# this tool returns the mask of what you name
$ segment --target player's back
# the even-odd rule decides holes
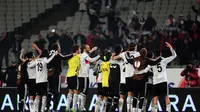
[[[67,77],[77,76],[79,71],[80,65],[80,54],[79,54],[75,56],[73,56],[70,60],[69,58],[68,63],[69,69],[68,70]]]
[[[45,56],[44,58],[40,58],[36,60],[36,83],[48,82],[47,81],[47,76],[48,78],[47,74],[48,76],[47,72],[48,73],[47,65],[46,61],[47,59]]]
[[[110,71],[109,82],[112,83],[120,83],[121,77],[120,65],[115,61],[111,61],[110,64]]]

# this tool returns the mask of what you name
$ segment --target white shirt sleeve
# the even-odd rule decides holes
[[[125,52],[121,53],[120,52],[119,57],[124,60],[125,60]]]
[[[94,62],[100,58],[100,56],[99,55],[93,58],[92,58],[87,55],[86,58],[86,60],[90,62]]]
[[[172,47],[170,50],[172,54],[172,56],[165,58],[163,58],[163,62],[167,64],[177,57],[177,55],[174,49]]]
[[[145,69],[138,71],[135,70],[135,74],[140,74],[147,73],[151,68],[151,66],[149,64]]]
[[[56,54],[55,53],[51,55],[52,56],[47,59],[47,58],[44,59],[45,63],[49,63],[55,56]]]

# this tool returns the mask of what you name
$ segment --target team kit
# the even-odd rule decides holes
[[[93,75],[96,76],[97,86],[98,84],[97,93],[97,97],[94,112],[115,112],[116,110],[119,112],[146,112],[146,107],[147,103],[151,103],[152,112],[158,112],[158,100],[160,96],[164,96],[166,111],[171,112],[171,107],[168,92],[166,66],[177,56],[175,51],[170,44],[166,42],[166,47],[168,47],[171,52],[171,56],[166,57],[162,57],[160,53],[147,52],[146,48],[142,48],[138,53],[136,43],[130,43],[125,51],[121,45],[116,45],[113,51],[105,50],[102,52],[97,52],[98,48],[94,46],[91,50],[89,45],[85,44],[81,46],[75,44],[72,48],[72,53],[68,55],[62,55],[60,52],[60,47],[58,44],[54,44],[51,51],[43,50],[42,51],[34,44],[32,45],[37,53],[29,52],[24,54],[23,50],[21,51],[20,58],[21,62],[18,68],[19,70],[17,84],[18,84],[19,100],[18,106],[20,112],[24,112],[24,108],[26,92],[27,88],[29,99],[29,108],[30,112],[57,112],[57,107],[59,98],[60,86],[60,75],[62,71],[61,64],[62,66],[62,60],[68,60],[68,70],[66,76],[66,80],[68,91],[66,91],[67,97],[66,112],[86,112],[85,106],[89,87],[89,70],[93,68]],[[53,110],[50,110],[50,101],[53,101]],[[147,97],[151,97],[149,102]],[[91,57],[91,54],[95,54],[96,55]]]

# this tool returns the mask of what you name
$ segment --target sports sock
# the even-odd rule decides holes
[[[58,93],[54,93],[53,96],[53,102],[54,102],[53,106],[53,110],[55,110],[56,112],[58,104],[59,100],[58,102],[59,98],[58,99],[59,94]]]
[[[69,93],[67,96],[67,102],[66,109],[70,109],[70,105],[72,100],[72,94]]]
[[[84,110],[85,108],[86,99],[86,95],[85,94],[81,94],[81,102],[80,106],[81,110]]]
[[[158,105],[152,105],[152,112],[157,112],[158,110]]]
[[[74,94],[73,97],[73,106],[72,104],[73,108],[73,109],[77,109],[78,96],[78,94]]]
[[[82,95],[80,93],[78,96],[77,106],[78,104],[78,109],[80,109],[81,101]]]
[[[47,104],[46,108],[48,111],[50,107],[50,103],[52,95],[51,93],[48,93],[47,98]]]
[[[101,99],[102,98],[98,97],[95,104],[95,112],[99,112],[101,104]]]
[[[115,112],[115,111],[118,107],[119,98],[118,97],[114,97],[112,105],[109,111],[110,112]]]
[[[29,108],[30,112],[34,112],[34,102],[31,98],[29,101]]]
[[[106,109],[105,107],[106,112],[110,112],[109,111],[112,105],[112,97],[108,97],[108,99],[106,105]]]
[[[39,110],[39,101],[40,101],[36,96],[36,99],[34,101],[34,112],[38,112]]]
[[[126,101],[127,103],[127,112],[131,112],[133,103],[133,97],[132,96],[128,96]]]
[[[42,99],[42,101],[41,112],[44,112],[45,110],[45,109],[47,102],[47,96],[43,96]]]
[[[124,103],[124,99],[122,98],[120,98],[119,101],[119,112],[122,112]]]
[[[171,112],[171,104],[167,104],[169,105],[166,105],[166,110],[167,112]]]

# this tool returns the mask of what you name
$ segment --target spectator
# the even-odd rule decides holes
[[[82,34],[80,30],[78,30],[76,35],[73,37],[75,44],[80,45],[78,46],[83,46],[81,45],[86,44],[86,39],[84,35]]]
[[[84,12],[87,10],[86,3],[87,5],[87,0],[79,0],[79,5],[80,3],[79,7],[79,11]]]
[[[199,10],[196,9],[194,5],[193,4],[192,9],[196,15],[196,20],[195,21],[198,27],[199,29],[200,27],[200,8],[197,9]]]
[[[87,12],[90,20],[89,30],[91,31],[95,29],[96,28],[98,24],[104,24],[104,22],[101,22],[99,19],[97,14],[95,10],[91,8],[88,8]]]
[[[92,1],[88,4],[92,4],[92,9],[94,9],[97,13],[98,17],[100,14],[102,2],[102,0],[90,0]]]
[[[74,41],[72,37],[73,36],[71,36],[66,32],[67,33],[62,32],[62,34],[59,38],[59,41],[61,49],[61,53],[65,55],[69,54],[70,52],[71,54],[71,50],[70,47],[71,49],[74,44]]]
[[[136,31],[139,31],[141,26],[140,21],[135,11],[133,11],[131,17],[131,19],[130,19],[128,24],[130,28],[131,28]]]
[[[12,42],[9,37],[8,37],[6,32],[3,32],[1,37],[0,38],[0,67],[2,67],[2,63],[4,56],[5,58],[5,63],[6,67],[8,67],[9,59],[8,58],[9,50],[11,46],[11,42]]]
[[[184,18],[182,14],[180,14],[177,20],[177,27],[180,29],[185,30],[185,22]]]
[[[95,39],[95,46],[96,46],[102,51],[100,52],[104,52],[104,50],[109,48],[109,44],[106,38],[105,38],[103,33],[100,33],[99,37]]]
[[[116,38],[116,36],[115,38],[112,32],[109,32],[108,37],[107,35],[107,39],[109,43],[109,49],[113,49],[111,48],[118,44],[118,42]]]
[[[189,60],[191,59],[191,55],[190,51],[191,47],[190,49],[190,44],[188,40],[189,39],[184,39],[183,43],[181,44],[180,53],[180,64],[183,65],[188,64]]]
[[[39,39],[34,42],[38,47],[40,50],[44,50],[45,48],[46,40],[41,36],[43,35],[39,35],[38,38]]]
[[[152,12],[148,12],[148,16],[146,20],[145,21],[144,25],[143,26],[143,30],[148,31],[152,31],[152,27],[153,29],[156,25],[156,21],[152,16]]]
[[[130,43],[131,40],[130,40],[128,35],[127,35],[125,30],[122,30],[122,33],[119,39],[119,43],[122,45],[123,49],[126,49],[127,48],[129,43]]]
[[[189,15],[191,14],[187,15],[187,20],[185,22],[185,30],[188,31],[189,35],[191,33],[193,24],[195,23],[193,22],[195,21],[191,20],[191,15]]]
[[[22,35],[16,34],[14,39],[14,43],[12,47],[12,51],[15,56],[15,60],[18,61],[19,57],[20,54],[19,54],[22,48],[21,43],[22,45],[23,39]],[[17,63],[18,63],[18,62],[17,61]]]
[[[59,38],[58,33],[57,35],[55,29],[50,30],[52,31],[46,36],[48,37],[46,37],[49,42],[48,49],[49,50],[51,50],[53,44],[57,43],[57,42]]]
[[[115,8],[117,4],[117,0],[105,0],[105,6],[108,8],[116,9]],[[110,1],[111,4],[109,4]]]
[[[176,20],[175,20],[173,15],[169,15],[168,20],[166,22],[166,26],[169,27],[176,27]]]
[[[90,46],[91,48],[94,47],[93,43],[94,41],[97,37],[96,32],[94,31],[91,32],[90,31],[86,38],[86,44]]]
[[[5,72],[4,75],[5,82],[7,87],[17,87],[16,83],[17,79],[18,70],[17,65],[15,61],[12,61],[12,62],[11,66],[8,67]]]
[[[198,78],[199,80],[198,73],[198,69],[195,68],[193,64],[188,64],[185,69],[181,72],[181,77],[182,75],[185,79],[185,85],[184,83],[185,87],[197,87],[198,85]]]

